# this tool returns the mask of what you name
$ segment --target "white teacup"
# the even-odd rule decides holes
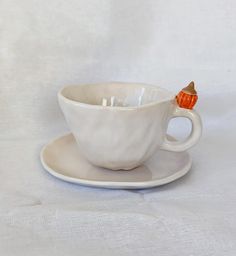
[[[142,84],[122,83],[105,83],[103,84],[95,84],[75,86],[69,86],[62,89],[58,94],[59,103],[68,124],[77,142],[80,152],[94,165],[115,170],[123,169],[128,170],[136,167],[142,164],[158,150],[162,149],[177,152],[184,151],[193,146],[200,138],[202,129],[200,116],[194,110],[190,110],[178,107],[175,102],[175,95],[166,90],[156,86]],[[174,117],[185,117],[191,120],[192,124],[192,131],[189,137],[183,142],[174,141],[169,141],[166,136],[167,129],[169,120]]]

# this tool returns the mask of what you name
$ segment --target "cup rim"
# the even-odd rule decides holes
[[[69,103],[75,106],[78,106],[86,108],[98,109],[123,110],[121,111],[128,110],[134,110],[141,109],[160,104],[161,103],[174,100],[175,98],[175,94],[166,89],[156,85],[144,84],[144,83],[124,82],[115,82],[111,81],[111,82],[98,83],[84,84],[71,85],[67,85],[60,89],[57,94],[58,98],[62,99],[68,103]],[[96,105],[73,100],[63,95],[63,91],[67,88],[72,87],[87,86],[85,85],[94,86],[104,85],[105,84],[119,84],[140,85],[146,88],[151,88],[155,90],[159,90],[167,92],[169,95],[160,100],[135,106],[110,106]]]

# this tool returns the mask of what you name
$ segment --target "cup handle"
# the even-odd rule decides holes
[[[172,112],[171,118],[182,117],[188,118],[191,121],[192,125],[192,129],[190,135],[183,141],[170,141],[166,136],[163,143],[161,147],[161,149],[169,151],[180,152],[184,151],[195,145],[200,138],[201,137],[202,129],[202,124],[201,119],[198,113],[194,110],[187,109],[178,107],[175,103],[173,110],[173,114]]]

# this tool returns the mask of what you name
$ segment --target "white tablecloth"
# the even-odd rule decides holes
[[[236,256],[236,161],[235,154],[236,120],[236,78],[235,74],[236,56],[236,38],[235,1],[226,0],[192,1],[157,1],[145,0],[107,1],[83,0],[61,1],[0,0],[0,255],[6,256],[31,255],[89,255],[133,255]],[[194,161],[191,172],[176,182],[157,188],[137,191],[97,189],[73,185],[57,180],[44,171],[39,160],[39,153],[43,145],[53,138],[68,130],[57,104],[56,93],[64,84],[71,84],[110,81],[132,81],[156,84],[178,93],[193,78],[196,82],[199,93],[199,102],[196,108],[202,116],[204,127],[203,137],[197,146],[190,151]],[[181,137],[188,132],[188,124],[177,120],[172,122],[170,132]]]

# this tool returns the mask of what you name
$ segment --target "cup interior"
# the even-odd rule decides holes
[[[79,103],[99,106],[120,107],[136,107],[156,102],[161,102],[173,99],[174,95],[168,91],[159,87],[150,85],[139,84],[129,83],[107,83],[103,84],[90,84],[75,86],[68,86],[61,90],[59,94],[68,100]]]

